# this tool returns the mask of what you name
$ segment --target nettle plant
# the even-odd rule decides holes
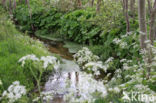
[[[30,70],[32,75],[37,83],[38,91],[40,94],[41,95],[37,98],[41,98],[39,99],[41,103],[42,101],[43,103],[43,99],[47,99],[43,97],[43,93],[41,91],[40,82],[41,84],[41,79],[43,75],[43,73],[46,71],[50,71],[48,70],[52,71],[53,69],[57,70],[59,68],[60,62],[56,57],[52,56],[43,56],[40,58],[36,57],[36,55],[32,54],[28,55],[27,55],[21,58],[21,60],[20,58],[18,62],[22,64],[21,65],[24,69],[24,71]]]

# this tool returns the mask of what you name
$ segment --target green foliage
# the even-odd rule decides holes
[[[51,37],[59,37],[79,43],[84,44],[95,45],[102,44],[110,44],[110,41],[114,38],[126,33],[126,23],[123,16],[121,8],[119,4],[111,1],[106,2],[104,10],[98,15],[96,14],[96,10],[93,8],[89,8],[72,11],[63,13],[58,9],[43,4],[45,3],[39,3],[42,1],[36,1],[34,0],[30,2],[30,9],[25,5],[18,5],[17,8],[14,13],[14,17],[16,18],[17,24],[19,24],[19,29],[20,27],[22,31],[29,31],[29,33],[34,33],[37,35],[51,35]],[[130,18],[131,26],[132,31],[133,29],[138,27],[138,22],[131,19]],[[62,2],[66,2],[64,1],[59,1]],[[112,9],[109,8],[112,7]]]
[[[34,89],[34,78],[32,78],[30,71],[26,71],[18,64],[18,60],[23,56],[29,54],[35,54],[38,56],[44,55],[48,55],[49,53],[45,50],[43,50],[47,48],[44,48],[43,44],[37,41],[30,39],[30,37],[21,35],[15,28],[15,27],[9,19],[8,21],[7,14],[4,13],[4,10],[0,9],[0,14],[1,12],[0,19],[0,31],[1,29],[0,36],[0,77],[3,83],[4,87],[4,89],[8,89],[6,88],[14,81],[19,80],[23,86],[24,84],[28,90],[29,91],[33,89]]]
[[[47,10],[47,8],[42,6],[41,4],[36,1],[32,0],[34,1],[30,2],[30,8],[28,8],[28,6],[24,4],[22,4],[18,5],[14,13],[14,17],[16,21],[16,22],[21,30],[24,31],[29,31],[27,32],[32,33],[36,32],[36,34],[40,35],[44,35],[52,33],[55,31],[56,31],[60,28],[59,21],[60,23],[60,18],[62,15],[62,13],[57,11],[55,8],[51,8]]]
[[[65,14],[62,18],[61,26],[61,30],[60,30],[62,35],[63,35],[68,39],[78,43],[89,44],[98,43],[97,39],[98,39],[99,36],[98,36],[101,30],[101,28],[100,27],[93,24],[88,20],[94,17],[95,17],[95,11],[91,9],[86,9],[88,10],[78,10]]]
[[[139,40],[138,33],[139,32],[133,32],[131,33],[126,35],[126,34],[119,37],[118,36],[110,35],[110,34],[104,37],[106,37],[107,38],[103,45],[97,45],[91,46],[89,47],[94,54],[98,55],[101,59],[102,61],[106,61],[109,57],[114,57],[115,61],[114,59],[114,70],[116,67],[116,69],[121,67],[121,65],[120,60],[123,59],[129,59],[134,61],[135,62],[136,62],[141,59],[141,57],[139,53],[140,48],[139,47],[139,43],[138,38]],[[118,44],[114,43],[119,40]]]

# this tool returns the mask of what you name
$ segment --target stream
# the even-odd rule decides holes
[[[55,53],[61,56],[62,58],[63,63],[60,65],[60,69],[55,71],[55,72],[50,75],[46,83],[42,92],[49,92],[53,93],[53,97],[49,102],[45,101],[45,103],[74,103],[70,101],[66,102],[64,101],[65,95],[67,95],[66,98],[72,94],[74,94],[75,97],[79,97],[81,96],[83,98],[79,98],[83,100],[83,99],[87,100],[88,98],[91,99],[93,99],[92,98],[89,93],[91,91],[93,91],[91,87],[92,87],[95,89],[99,89],[99,91],[103,91],[104,94],[106,94],[106,89],[100,87],[103,86],[103,83],[99,84],[98,81],[92,79],[94,78],[90,77],[92,76],[81,71],[80,70],[79,66],[73,61],[73,57],[71,56],[74,54],[70,54],[68,51],[68,49],[63,47],[64,44],[61,42],[55,42],[50,40],[40,39],[40,40],[44,42],[44,44],[48,49],[51,53]],[[73,96],[72,99],[74,98]],[[79,103],[81,102],[76,102]]]
[[[54,98],[49,102],[52,103],[65,103],[65,101],[63,99],[63,95],[67,93],[68,93],[67,88],[67,81],[70,81],[71,83],[70,85],[71,87],[76,89],[77,87],[78,82],[79,84],[79,75],[80,69],[78,65],[73,61],[72,61],[73,59],[72,54],[69,53],[67,48],[64,48],[63,45],[65,45],[61,42],[56,42],[48,40],[43,39],[39,39],[44,42],[45,46],[47,47],[50,52],[55,53],[62,57],[63,64],[60,65],[60,69],[61,70],[57,71],[50,76],[48,80],[45,84],[44,91],[42,92],[46,92],[53,91],[54,93]]]

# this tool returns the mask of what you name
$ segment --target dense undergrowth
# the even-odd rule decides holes
[[[105,7],[103,12],[97,15],[95,10],[94,8],[90,8],[74,10],[62,11],[54,6],[54,5],[51,7],[47,6],[51,4],[44,5],[39,1],[32,0],[34,1],[30,1],[30,7],[29,9],[27,5],[23,4],[21,4],[17,5],[17,7],[14,11],[14,18],[18,28],[23,31],[27,31],[28,33],[32,33],[39,36],[45,36],[50,37],[61,38],[65,40],[69,40],[80,44],[86,45],[90,46],[89,47],[93,52],[94,53],[100,57],[102,61],[106,60],[110,57],[114,57],[116,60],[115,64],[114,69],[117,68],[121,67],[119,60],[124,58],[129,59],[136,59],[136,60],[140,58],[139,53],[139,46],[134,46],[137,48],[133,48],[134,44],[138,45],[138,34],[139,34],[136,29],[137,27],[138,29],[138,21],[133,19],[133,18],[130,19],[131,25],[131,30],[136,30],[126,35],[132,34],[132,36],[128,36],[124,38],[122,38],[126,33],[126,23],[123,15],[120,8],[119,4],[115,4],[109,1],[108,0],[108,4],[105,4]],[[121,39],[122,47],[118,45],[114,45],[113,40],[117,38]],[[133,34],[135,34],[135,37],[133,37]],[[36,10],[37,6],[39,8]],[[112,7],[114,9],[109,9]]]

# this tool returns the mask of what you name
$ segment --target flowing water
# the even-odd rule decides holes
[[[79,75],[80,69],[78,65],[73,61],[72,61],[73,59],[72,54],[68,52],[68,49],[63,47],[64,43],[62,42],[58,42],[45,39],[38,38],[40,39],[40,40],[44,42],[44,44],[48,49],[51,53],[55,53],[62,57],[63,59],[62,58],[63,63],[61,64],[60,69],[51,75],[48,80],[45,84],[45,86],[43,92],[47,92],[52,91],[54,92],[54,98],[49,102],[52,103],[65,103],[65,101],[63,99],[64,94],[68,93],[67,86],[67,81],[69,81],[71,82],[70,85],[72,88],[77,88],[77,84],[79,83]],[[32,37],[35,39],[38,37]]]
[[[77,86],[78,82],[79,84],[79,75],[80,69],[79,71],[79,66],[72,61],[67,60],[63,59],[64,64],[61,64],[60,69],[54,73],[54,74],[50,76],[48,81],[46,82],[45,86],[45,90],[44,90],[45,92],[52,91],[54,92],[54,99],[50,102],[53,103],[65,103],[65,101],[63,101],[63,98],[64,94],[68,93],[67,86],[67,81],[68,81],[72,82],[70,83],[70,87],[75,88],[76,90]]]
[[[64,44],[61,42],[54,42],[54,41],[39,39],[44,42],[46,47],[48,48],[50,52],[55,53],[59,55],[64,59],[62,59],[63,63],[59,66],[61,67],[53,73],[48,79],[48,80],[45,84],[43,92],[52,92],[54,96],[50,101],[50,102],[48,100],[48,103],[69,103],[64,101],[64,96],[68,94],[70,94],[71,90],[74,91],[74,95],[77,97],[81,95],[84,98],[81,98],[87,100],[85,99],[91,98],[89,92],[94,90],[95,89],[99,89],[99,91],[103,91],[104,94],[106,94],[106,92],[105,88],[101,88],[103,85],[103,83],[97,84],[99,83],[90,76],[92,75],[89,75],[81,71],[80,70],[79,66],[74,62],[72,56],[74,54],[70,54],[68,51],[68,49],[63,47]],[[93,88],[93,89],[91,88],[92,86]],[[46,100],[45,103],[47,103]],[[93,82],[90,82],[91,81]]]

